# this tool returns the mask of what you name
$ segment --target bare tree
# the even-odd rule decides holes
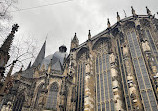
[[[10,50],[10,58],[7,65],[5,66],[6,68],[5,72],[6,76],[6,77],[1,78],[0,81],[1,86],[0,89],[0,94],[3,95],[7,94],[7,91],[12,87],[10,83],[13,83],[11,82],[12,80],[11,73],[19,70],[21,65],[26,66],[26,65],[30,60],[34,60],[34,58],[36,54],[36,43],[33,39],[29,40],[25,40],[21,38],[21,41],[20,39],[13,42],[12,46]],[[15,6],[12,4],[14,4],[18,1],[16,0],[0,0],[0,42],[5,39],[6,35],[8,35],[8,34],[4,32],[8,32],[8,26],[9,22],[12,18],[8,10],[11,6]],[[0,102],[2,98],[0,96]]]
[[[21,39],[16,39],[16,37],[15,36],[16,41],[15,39],[10,50],[10,56],[11,56],[8,62],[8,66],[7,64],[8,68],[12,62],[15,61],[17,62],[15,66],[14,65],[14,70],[19,69],[22,63],[25,66],[28,62],[29,61],[33,60],[35,55],[36,55],[36,45],[37,45],[33,39],[29,39],[27,40],[23,37],[24,38],[18,37]],[[15,8],[17,9],[16,5],[18,1],[19,0],[0,0],[0,45],[2,42],[8,34],[8,32],[10,29],[10,21],[12,18],[10,11],[11,8]],[[8,72],[7,70],[6,73]]]
[[[36,51],[37,53],[37,42],[36,42],[32,39],[30,39],[25,40],[21,40],[15,41],[11,48],[10,53],[10,58],[6,67],[4,68],[6,69],[5,72],[6,72],[4,77],[2,78],[1,79],[0,84],[1,82],[0,93],[1,95],[5,95],[9,93],[9,91],[11,88],[13,84],[12,85],[13,80],[11,74],[11,73],[15,73],[17,70],[18,72],[21,67],[21,66],[25,66],[28,65],[28,64],[30,60],[34,60],[34,59],[37,54]],[[2,99],[2,97],[0,97],[0,102]],[[0,108],[1,110],[1,106]]]
[[[17,7],[15,5],[13,5],[17,3],[17,0],[0,0],[0,19],[9,19],[11,16],[8,10],[10,8],[12,7],[15,8]]]
[[[9,27],[10,24],[10,20],[11,22],[12,18],[10,11],[11,7],[12,9],[16,8],[17,9],[16,5],[18,1],[19,0],[0,0],[0,39],[1,41],[5,39],[4,37],[6,36],[8,32],[6,31],[10,30],[10,25]]]
[[[7,68],[6,71],[6,75],[8,72],[10,67],[9,66],[14,62],[12,61],[16,61],[16,64],[14,66],[13,73],[17,72],[18,71],[19,71],[22,66],[26,68],[28,65],[30,61],[34,61],[35,58],[37,54],[38,45],[37,47],[37,41],[34,40],[29,38],[24,40],[23,36],[22,38],[16,39],[16,41],[14,41],[12,46],[10,50],[10,58],[6,67]]]

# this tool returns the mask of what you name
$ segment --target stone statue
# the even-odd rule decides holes
[[[116,58],[113,52],[112,54],[111,52],[110,57],[110,62],[111,64],[116,62],[115,61]]]
[[[149,51],[150,51],[150,47],[148,41],[146,40],[144,41],[142,41],[142,48],[144,52]]]
[[[124,56],[128,55],[128,47],[125,45],[124,44],[123,50],[123,54]]]

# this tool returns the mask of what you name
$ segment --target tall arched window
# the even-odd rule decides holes
[[[127,32],[127,38],[129,46],[129,47],[131,54],[134,67],[136,75],[137,81],[138,79],[139,89],[141,90],[140,92],[142,99],[142,100],[144,107],[145,110],[155,110],[157,106],[156,103],[156,99],[154,95],[154,94],[150,80],[150,79],[146,66],[143,56],[139,42],[139,40],[136,34],[135,30],[131,30],[133,31]],[[148,38],[151,39],[149,33],[148,29],[146,32],[148,34]]]
[[[52,109],[56,109],[57,101],[57,95],[59,90],[57,82],[53,82],[55,83],[52,83],[50,87],[48,96],[47,101],[47,108]]]
[[[77,81],[78,79],[77,84],[77,102],[76,109],[80,110],[78,111],[83,111],[84,109],[84,97],[85,85],[84,87],[85,79],[84,81],[85,77],[85,65],[88,49],[84,48],[82,49],[81,49],[77,55],[77,65],[78,63],[77,70],[78,68],[77,72],[78,70],[77,75],[78,73],[77,78],[78,78]]]
[[[16,99],[13,106],[13,111],[22,111],[22,107],[25,100],[25,98],[24,94],[19,94]]]
[[[78,91],[77,89],[78,93],[77,97],[79,98],[77,98],[78,102],[78,104],[77,108],[82,111],[84,110],[84,84],[85,70],[85,63],[83,62],[84,63],[81,62],[79,63],[78,72],[79,70],[78,75],[78,89],[77,87]]]
[[[154,64],[157,68],[158,71],[158,55],[157,57],[158,53],[158,50],[155,43],[151,33],[150,34],[150,30],[146,28],[146,29],[143,30],[143,33],[146,39],[148,40],[150,48],[151,48],[151,52],[153,56],[154,62]]]
[[[113,99],[112,86],[112,80],[110,72],[110,66],[108,50],[108,43],[107,38],[103,38],[99,39],[94,45],[93,50],[94,51],[96,55],[95,60],[95,69],[96,85],[96,101],[97,105],[96,107],[96,111],[114,111],[114,103],[112,99]]]

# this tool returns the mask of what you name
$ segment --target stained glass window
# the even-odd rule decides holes
[[[78,79],[77,84],[78,82],[77,91],[78,91],[77,96],[77,104],[76,108],[80,111],[83,111],[84,109],[84,93],[85,87],[84,89],[85,85],[84,87],[85,83],[85,80],[84,82],[85,76],[85,67],[86,53],[83,53],[79,59],[78,62],[78,76],[77,81]]]
[[[150,93],[145,91],[140,91],[141,97],[142,95],[142,100],[144,107],[145,110],[151,110],[150,106],[152,102],[153,103],[152,106],[153,110],[156,106],[156,104],[155,95],[154,97],[153,88],[152,90],[151,85],[147,69],[145,63],[144,59],[142,55],[142,54],[138,40],[138,37],[137,39],[135,31],[130,32],[132,33],[128,32],[127,35],[127,39],[130,47],[130,51],[132,56],[133,61],[135,70],[136,72],[136,78],[137,76],[138,83],[140,90],[147,90],[147,88],[150,89],[152,94],[148,94]],[[153,99],[154,100],[149,99],[149,95],[151,99],[152,97]]]
[[[57,101],[57,99],[58,89],[59,91],[57,82],[55,82],[51,84],[48,95],[47,100],[47,108],[56,109]]]
[[[154,64],[157,68],[158,71],[158,52],[155,44],[151,34],[150,35],[150,31],[147,29],[146,28],[143,32],[144,35],[147,40],[148,40],[151,51],[152,55],[153,55],[154,63]]]
[[[98,105],[97,108],[98,111],[102,110],[103,111],[110,111],[111,108],[111,111],[114,111],[114,104],[112,98],[113,100],[112,84],[112,80],[110,72],[110,68],[109,55],[107,50],[108,48],[107,41],[105,40],[101,40],[96,46],[94,50],[95,50],[97,56],[96,57],[95,62],[96,72],[95,70],[96,76],[96,93],[97,101],[96,99]]]
[[[120,47],[120,42],[121,41],[117,40],[117,45],[119,57],[119,66],[121,66],[120,69],[122,71],[120,71],[122,74],[122,79],[123,83],[122,81],[123,85],[123,88],[124,92],[123,92],[126,97],[125,96],[125,101],[127,104],[127,106],[126,106],[128,110],[131,110],[131,105],[129,100],[130,98],[128,91],[128,85],[126,80],[128,73],[127,75],[127,70],[125,65],[125,61],[123,61],[127,59],[125,58],[123,58],[123,48]]]

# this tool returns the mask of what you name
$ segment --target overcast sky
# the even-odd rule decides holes
[[[18,33],[16,34],[16,38],[23,36],[27,37],[31,37],[39,42],[39,47],[41,47],[42,46],[47,34],[48,34],[46,50],[46,56],[53,53],[58,50],[58,47],[63,44],[67,46],[68,50],[68,54],[71,40],[73,37],[76,31],[77,35],[80,44],[87,40],[88,36],[87,36],[89,28],[91,31],[92,36],[93,36],[107,28],[107,18],[109,18],[111,23],[112,24],[116,23],[116,12],[118,11],[121,17],[121,19],[125,17],[123,10],[125,10],[127,16],[131,16],[131,6],[133,6],[136,11],[137,14],[145,15],[146,11],[145,7],[147,6],[151,10],[152,14],[156,14],[157,19],[158,17],[156,13],[157,11],[158,13],[158,0],[72,0],[72,1],[54,5],[50,5],[50,6],[33,9],[14,12],[10,13],[13,15],[13,22],[14,22],[18,23],[20,27]],[[19,0],[18,5],[18,9],[22,9],[44,5],[56,3],[66,0]]]

